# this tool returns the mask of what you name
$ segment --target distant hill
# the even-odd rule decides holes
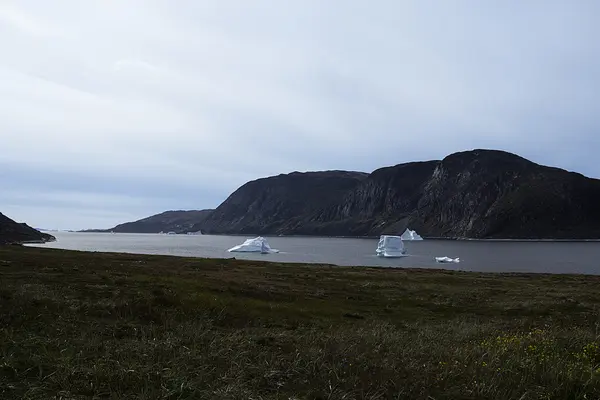
[[[493,150],[474,150],[452,154],[441,160],[405,163],[376,170],[369,174],[357,172],[332,171],[284,174],[248,182],[235,191],[214,211],[206,210],[196,222],[181,210],[177,222],[166,223],[169,212],[133,223],[116,226],[115,231],[155,232],[172,230],[178,232],[199,231],[216,234],[233,234],[355,236],[374,236],[386,233],[399,234],[409,227],[425,237],[458,238],[567,239],[600,239],[600,181],[560,169],[542,166],[510,153]]]
[[[18,223],[0,213],[0,245],[7,244],[16,243],[39,242],[46,242],[56,240],[53,236],[39,231],[22,223]]]
[[[189,211],[179,210],[177,211],[168,211],[133,222],[129,222],[118,225],[113,228],[104,230],[88,230],[85,232],[109,232],[111,231],[119,233],[145,233],[174,232],[178,233],[187,232],[195,225],[201,223],[213,210],[193,210]]]

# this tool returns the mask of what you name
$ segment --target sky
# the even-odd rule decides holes
[[[295,171],[338,169],[368,171],[409,161],[439,159],[454,152],[483,147],[511,151],[532,160],[600,178],[600,117],[600,29],[597,25],[600,1],[496,0],[485,1],[457,0],[360,0],[219,0],[0,0],[0,211],[12,218],[39,228],[56,229],[106,228],[170,209],[216,208],[232,191],[251,179]]]

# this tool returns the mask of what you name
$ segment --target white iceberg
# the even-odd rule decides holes
[[[411,230],[407,228],[405,232],[401,235],[402,240],[405,241],[414,241],[423,240],[423,238],[415,231]]]
[[[455,258],[455,259],[448,257],[435,257],[436,262],[441,263],[458,263],[460,262],[460,258]]]
[[[380,257],[393,258],[398,257],[402,257],[406,256],[406,253],[402,239],[400,236],[393,236],[381,235],[376,251],[376,255]]]
[[[245,240],[243,244],[235,246],[227,251],[230,252],[249,252],[266,254],[273,253],[279,253],[279,250],[273,249],[271,248],[265,238],[261,237],[255,237],[257,238],[249,239]]]

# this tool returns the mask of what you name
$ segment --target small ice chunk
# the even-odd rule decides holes
[[[400,236],[395,236],[381,235],[376,251],[376,255],[380,257],[393,258],[398,257],[402,257],[406,256],[406,252],[401,238]]]
[[[460,262],[460,258],[455,258],[455,259],[448,257],[435,257],[436,262],[441,263],[458,263]]]
[[[255,237],[257,238],[249,239],[245,240],[243,244],[235,246],[227,251],[230,252],[249,252],[266,254],[273,253],[279,253],[279,250],[271,248],[265,238],[261,237]]]
[[[411,230],[407,228],[403,234],[401,235],[401,239],[404,241],[414,241],[423,240],[423,238],[415,231]]]

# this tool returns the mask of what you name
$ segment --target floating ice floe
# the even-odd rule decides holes
[[[380,257],[393,258],[406,256],[406,251],[403,244],[401,236],[395,236],[381,235],[376,251],[376,255]]]
[[[455,258],[455,259],[448,257],[435,257],[436,262],[441,263],[458,263],[460,262],[460,258]]]
[[[401,235],[401,239],[404,241],[412,241],[423,240],[423,238],[415,231],[409,229],[405,229],[407,230]]]
[[[271,248],[265,238],[261,237],[255,237],[257,238],[249,239],[245,240],[243,244],[234,247],[228,250],[230,252],[249,252],[266,254],[273,253],[279,253],[279,250],[273,249]]]

